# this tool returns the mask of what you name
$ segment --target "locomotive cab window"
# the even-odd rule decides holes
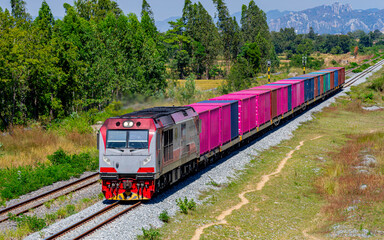
[[[148,130],[108,130],[107,135],[107,142],[106,147],[109,148],[118,148],[139,149],[144,149],[148,148]]]

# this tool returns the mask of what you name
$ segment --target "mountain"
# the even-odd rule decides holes
[[[278,31],[282,28],[287,28],[294,27],[297,33],[308,33],[311,26],[316,33],[325,34],[325,33],[330,34],[346,33],[351,31],[360,30],[367,32],[377,30],[384,31],[384,10],[375,9],[359,10],[353,10],[350,4],[346,4],[344,5],[337,2],[331,5],[324,5],[317,7],[296,12],[292,11],[281,16],[278,11],[271,11],[267,13],[268,24],[271,31]]]

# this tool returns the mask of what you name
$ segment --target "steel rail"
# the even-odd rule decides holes
[[[75,229],[80,226],[85,224],[95,218],[111,210],[120,205],[120,201],[118,201],[114,203],[89,216],[87,218],[83,219],[68,227],[44,239],[47,240],[55,239]],[[138,202],[133,205],[123,210],[116,214],[99,224],[86,231],[73,239],[79,239],[83,238],[88,235],[105,225],[109,223],[117,218],[122,215],[132,210],[142,204],[142,202]]]
[[[71,231],[79,226],[80,226],[91,220],[104,213],[111,210],[116,207],[119,206],[120,201],[117,201],[110,205],[93,214],[66,228],[44,239],[47,240],[54,239],[59,237],[65,234],[66,233]]]
[[[72,239],[76,240],[81,239],[89,235],[98,229],[105,225],[106,225],[119,217],[124,214],[132,210],[142,204],[142,202],[137,202],[137,203],[133,205],[126,209],[125,209],[111,217],[87,231]]]
[[[364,76],[370,73],[375,69],[379,67],[384,64],[384,60],[382,60],[380,61],[374,65],[366,69],[360,73],[350,78],[348,82],[347,81],[343,87],[343,88],[351,86],[354,83],[359,79]]]
[[[71,187],[88,180],[99,175],[99,173],[95,173],[88,176],[62,186],[41,194],[32,198],[23,201],[13,205],[0,210],[0,215],[3,215],[10,212],[11,210],[22,207],[23,206],[37,200],[48,196],[56,193],[60,191]],[[34,205],[33,206],[19,212],[14,215],[19,215],[28,211],[34,208],[38,207],[51,200],[53,200],[52,199],[48,199],[48,200],[42,202]],[[77,188],[70,192],[72,192],[77,191],[84,188],[96,183],[97,183],[98,180],[96,180],[81,186]],[[9,218],[10,217],[6,216],[2,218],[0,218],[0,223],[5,221],[9,219]],[[54,198],[52,198],[55,199],[61,196],[66,195],[69,193],[64,193]]]

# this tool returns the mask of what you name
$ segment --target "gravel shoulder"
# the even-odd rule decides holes
[[[173,217],[178,211],[176,203],[176,199],[185,197],[192,198],[199,204],[202,202],[198,200],[199,192],[208,191],[213,188],[209,183],[214,181],[220,184],[228,184],[232,179],[237,177],[239,171],[244,169],[245,166],[261,152],[273,146],[278,145],[281,141],[289,139],[293,136],[292,133],[303,123],[309,121],[313,118],[312,114],[320,111],[335,101],[335,97],[343,95],[350,88],[346,88],[340,93],[313,107],[304,113],[291,120],[273,131],[254,141],[225,158],[220,160],[197,174],[190,177],[174,186],[154,199],[142,205],[95,232],[86,239],[136,239],[136,236],[142,234],[142,228],[156,227],[160,227],[164,224],[158,218],[159,214],[165,210]],[[106,206],[107,201],[101,201],[80,212],[54,224],[44,229],[39,233],[30,234],[26,239],[42,239],[41,235],[46,237],[63,229],[77,221],[90,215],[96,211]],[[369,74],[352,84],[357,85],[365,81],[372,74]],[[79,233],[85,230],[81,226],[75,231]],[[74,237],[74,235],[69,235],[63,239],[69,239]],[[113,215],[110,212],[109,216]],[[375,70],[379,70],[381,67]]]

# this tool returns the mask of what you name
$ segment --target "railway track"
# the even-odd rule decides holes
[[[352,73],[352,71],[360,67],[360,65],[356,67],[348,70],[345,72],[346,77],[347,75]],[[380,58],[381,56],[378,57],[373,59],[372,59],[365,63],[369,63],[375,60]]]
[[[350,86],[354,83],[359,79],[370,73],[370,72],[384,64],[384,60],[381,60],[381,61],[359,73],[358,73],[349,79],[349,81],[345,83],[346,84],[342,87],[345,88]]]
[[[120,205],[120,201],[118,201],[114,203],[89,216],[74,224],[44,239],[47,240],[56,239],[70,232],[79,227],[84,225],[88,222],[110,211]],[[89,229],[77,236],[71,239],[81,239],[89,235],[98,229],[111,222],[126,213],[141,205],[142,203],[143,202],[138,202],[133,205],[132,205],[125,209],[115,214],[97,225]]]
[[[95,173],[88,176],[75,181],[57,188],[34,197],[13,205],[0,210],[0,223],[9,220],[9,214],[16,215],[16,216],[27,212],[30,210],[43,205],[45,203],[52,200],[64,195],[80,190],[94,184],[98,183],[98,179],[99,173]]]

